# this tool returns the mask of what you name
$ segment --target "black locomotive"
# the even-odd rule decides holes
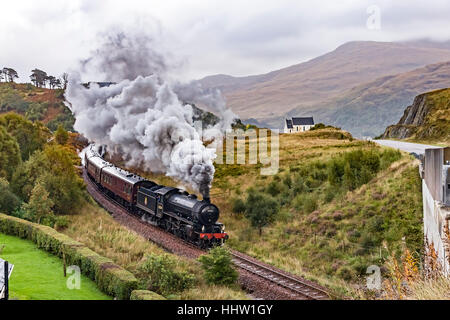
[[[197,246],[205,248],[223,244],[229,237],[224,231],[224,225],[217,222],[219,217],[219,209],[207,199],[198,200],[196,195],[188,193],[177,188],[162,186],[119,168],[106,161],[91,147],[85,152],[84,165],[90,179],[106,194],[124,206],[131,212],[147,222],[156,225]]]

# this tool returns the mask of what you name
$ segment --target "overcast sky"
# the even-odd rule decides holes
[[[440,41],[450,41],[450,0],[412,0],[369,1],[331,0],[307,1],[217,0],[182,0],[178,1],[164,0],[116,0],[18,0],[13,1],[2,1],[0,5],[0,67],[13,67],[19,72],[21,82],[29,81],[30,70],[36,67],[56,75],[73,68],[78,60],[87,57],[96,44],[99,34],[114,30],[139,28],[153,34],[164,52],[170,52],[172,58],[180,67],[176,70],[181,79],[196,78],[219,73],[238,75],[259,74],[308,60],[325,53],[348,41],[359,40],[394,41],[428,38]],[[371,18],[376,17],[379,8],[379,29]]]

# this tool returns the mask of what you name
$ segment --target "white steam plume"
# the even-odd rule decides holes
[[[169,83],[165,76],[168,66],[163,54],[154,49],[152,39],[145,35],[139,34],[130,36],[121,33],[117,35],[109,36],[90,58],[83,61],[80,70],[82,72],[97,72],[105,76],[105,81],[115,81],[113,85],[103,86],[91,82],[88,88],[82,86],[81,72],[71,72],[65,96],[76,119],[74,128],[93,142],[106,145],[112,150],[118,145],[129,165],[138,166],[146,170],[165,174],[191,186],[207,197],[214,173],[213,161],[216,156],[215,149],[204,146],[200,135],[193,126],[193,111],[191,105],[183,105],[183,102],[200,101],[205,104],[218,116],[224,120],[212,128],[206,130],[208,134],[220,139],[220,133],[229,127],[235,116],[226,106],[219,92],[203,92],[201,88],[191,84]]]

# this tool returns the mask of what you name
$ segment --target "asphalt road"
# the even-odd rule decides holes
[[[411,153],[413,152],[417,154],[423,154],[425,153],[425,149],[434,148],[441,148],[435,146],[420,144],[414,143],[404,142],[389,140],[372,140],[372,141],[382,145],[402,150]]]

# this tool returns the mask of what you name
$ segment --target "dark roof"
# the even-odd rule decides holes
[[[286,122],[287,128],[293,128],[292,124],[292,120],[286,119]]]
[[[313,117],[293,117],[292,120],[292,124],[295,125],[314,125],[314,122]]]

